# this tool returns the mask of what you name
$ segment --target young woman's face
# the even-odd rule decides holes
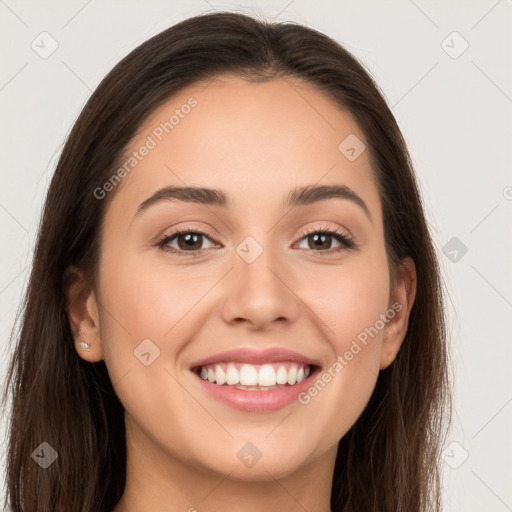
[[[98,288],[87,303],[97,335],[84,359],[104,360],[117,395],[125,408],[128,440],[141,458],[151,457],[164,467],[170,462],[243,480],[278,478],[324,459],[332,469],[339,440],[359,418],[371,395],[380,371],[391,363],[405,335],[410,305],[401,282],[391,297],[380,200],[371,169],[365,138],[351,116],[318,91],[295,79],[251,83],[226,76],[187,88],[156,110],[140,127],[128,150],[130,156],[121,183],[95,192],[98,197],[115,192],[104,219]],[[251,390],[209,381],[213,376],[220,381],[241,378]],[[267,383],[281,382],[274,391],[251,388],[257,383]],[[315,192],[299,193],[304,188],[333,187]],[[174,191],[183,187],[203,190]]]

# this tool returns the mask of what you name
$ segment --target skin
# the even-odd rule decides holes
[[[157,125],[194,95],[199,104],[124,178],[106,212],[96,290],[86,290],[79,270],[67,289],[70,321],[76,333],[76,353],[89,362],[104,360],[116,392],[124,406],[127,437],[127,482],[125,492],[114,512],[204,511],[238,510],[329,511],[332,478],[338,442],[360,416],[374,389],[379,371],[391,364],[406,334],[409,315],[416,292],[416,273],[412,259],[404,260],[394,295],[390,294],[388,259],[385,250],[381,204],[366,150],[351,162],[338,149],[340,142],[353,133],[369,147],[353,118],[320,92],[293,78],[253,83],[226,75],[208,84],[197,84],[181,91],[151,115],[139,129],[128,150],[138,150]],[[209,397],[188,369],[194,361],[237,347],[265,348],[284,347],[319,360],[325,369],[348,350],[356,336],[377,321],[397,301],[403,308],[306,406],[296,402],[276,412],[254,413],[240,412]],[[224,191],[235,205],[233,209],[181,201],[162,201],[135,217],[136,208],[157,190],[168,185],[209,187]],[[347,185],[363,199],[372,215],[371,221],[360,206],[348,200],[328,199],[312,205],[283,208],[282,202],[292,188],[308,185]],[[199,257],[171,255],[155,245],[159,238],[175,229],[190,226],[213,233],[198,239],[195,251],[204,248]],[[357,249],[331,252],[341,245],[334,237],[316,250],[311,235],[304,234],[305,228],[339,228],[358,244]],[[261,256],[248,264],[235,250],[250,235],[264,248]],[[161,355],[146,367],[133,354],[143,339],[151,339]],[[249,441],[263,454],[252,468],[241,463],[236,453]],[[77,346],[80,340],[91,344],[86,353]],[[176,237],[169,245],[177,250],[181,248]]]

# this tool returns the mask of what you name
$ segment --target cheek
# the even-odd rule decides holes
[[[301,283],[301,291],[298,293],[324,323],[325,332],[337,354],[341,354],[349,349],[352,340],[360,339],[364,340],[365,335],[378,321],[379,333],[381,335],[382,326],[379,320],[386,311],[389,299],[389,280],[387,263],[385,255],[378,250],[373,253],[368,252],[360,257],[355,256],[344,264],[336,266],[318,266],[314,272],[308,272],[304,268],[297,276]],[[309,276],[305,280],[303,276]]]
[[[149,418],[154,418],[162,439],[168,434],[168,425],[176,423],[175,411],[185,410],[191,405],[187,402],[188,394],[177,392],[175,360],[182,347],[186,344],[190,336],[190,319],[193,311],[200,299],[215,281],[211,273],[200,278],[192,268],[178,267],[172,268],[161,264],[148,263],[147,258],[126,255],[118,258],[108,257],[107,252],[100,270],[101,294],[101,340],[104,358],[115,391],[127,412],[141,425],[147,425]]]
[[[387,288],[380,286],[374,279],[370,279],[351,273],[344,281],[338,292],[328,304],[329,309],[328,313],[329,325],[332,330],[332,344],[338,355],[343,354],[351,349],[356,342],[363,349],[356,359],[360,360],[364,357],[372,357],[372,353],[380,349],[379,341],[382,335],[382,327],[379,315],[385,314],[388,298]],[[373,343],[366,343],[371,339]],[[357,347],[352,350],[357,352]]]
[[[375,258],[371,263],[363,264],[358,263],[316,272],[314,280],[315,286],[305,286],[300,294],[319,320],[317,324],[328,341],[331,354],[330,360],[301,400],[306,407],[309,416],[317,418],[319,422],[328,426],[323,435],[332,442],[340,439],[352,426],[361,414],[369,400],[375,387],[379,371],[381,344],[385,324],[380,317],[386,314],[389,296],[389,284],[386,261]]]
[[[191,312],[204,294],[215,282],[214,277],[205,270],[200,270],[199,266],[167,266],[161,262],[153,263],[147,258],[129,256],[116,260],[115,265],[109,265],[106,260],[102,277],[104,285],[102,295],[105,302],[115,312],[115,317],[107,315],[106,321],[123,339],[129,337],[133,344],[147,338],[158,340],[170,339],[179,330],[181,319]],[[112,267],[112,273],[106,270]]]

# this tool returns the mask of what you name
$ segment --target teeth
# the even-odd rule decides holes
[[[248,386],[254,386],[258,384],[258,375],[257,371],[253,366],[248,364],[244,364],[241,369],[239,374],[240,378],[239,380],[241,385]]]
[[[266,364],[261,367],[258,374],[258,384],[261,386],[265,386],[267,387],[276,385],[276,374],[274,369],[271,364]]]
[[[297,368],[292,366],[289,370],[288,373],[287,381],[289,385],[294,385],[296,382]]]
[[[285,367],[284,366],[280,366],[276,374],[276,380],[277,384],[286,384],[287,382],[288,374]],[[309,371],[309,366],[308,369]]]
[[[226,383],[229,385],[234,385],[238,384],[240,379],[238,370],[232,365],[229,365],[226,374]]]
[[[217,385],[222,385],[227,382],[226,381],[226,375],[224,371],[220,365],[216,365],[215,370],[216,380]]]
[[[270,388],[268,387],[254,386],[244,386],[239,384],[234,387],[237,389],[239,389],[249,391],[270,391]]]
[[[292,386],[305,380],[310,374],[310,366],[297,363],[283,363],[256,365],[237,363],[232,363],[213,364],[201,368],[200,375],[202,379],[218,385],[225,385],[234,386],[240,389],[255,391],[259,391],[268,390],[273,387],[280,387],[284,385]]]

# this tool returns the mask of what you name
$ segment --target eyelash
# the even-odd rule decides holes
[[[335,239],[341,243],[340,247],[333,249],[321,250],[307,249],[319,255],[329,255],[343,251],[356,249],[358,245],[340,229],[332,229],[328,228],[324,229],[313,228],[309,228],[306,232],[302,234],[300,240],[312,234],[317,234],[332,235]],[[191,257],[202,255],[206,249],[200,249],[196,251],[183,251],[167,247],[166,244],[173,240],[176,236],[193,233],[205,236],[209,238],[214,238],[207,231],[206,233],[193,227],[186,227],[167,234],[163,235],[155,245],[165,252],[180,256]]]

